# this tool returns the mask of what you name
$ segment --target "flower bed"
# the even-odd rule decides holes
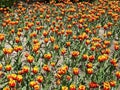
[[[34,3],[31,5],[25,6],[21,1],[18,5],[12,12],[6,11],[1,15],[2,20],[0,22],[1,26],[0,27],[0,82],[0,88],[4,90],[53,90],[51,89],[58,90],[117,90],[120,85],[120,35],[120,10],[119,1],[114,2],[114,1],[103,0],[99,0],[99,2],[92,4],[87,2],[83,2],[72,4],[74,3],[69,2],[65,4],[63,3],[57,3],[45,4],[38,2]]]

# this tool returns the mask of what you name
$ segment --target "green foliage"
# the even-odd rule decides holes
[[[10,7],[15,3],[13,2],[22,1],[26,2],[26,0],[0,0],[0,7]],[[36,1],[49,2],[51,1],[49,0],[28,0],[31,2]],[[97,0],[79,0],[80,2],[85,1],[93,2]],[[57,2],[60,0],[55,0]],[[70,0],[73,2],[74,2],[74,0]]]
[[[15,2],[18,0],[0,0],[0,7],[11,7],[14,3]]]

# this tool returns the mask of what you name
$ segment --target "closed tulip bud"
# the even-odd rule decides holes
[[[103,90],[110,90],[111,87],[109,82],[104,82],[103,85]]]
[[[30,63],[32,63],[34,59],[34,57],[30,55],[27,57],[27,61]]]
[[[110,63],[113,65],[114,65],[118,62],[117,61],[116,59],[112,59],[111,61],[110,59]]]
[[[49,72],[50,70],[50,69],[48,65],[44,65],[43,68],[43,70]]]
[[[92,68],[88,68],[87,71],[88,74],[93,74],[93,69]]]
[[[20,42],[20,38],[18,37],[16,37],[15,40],[16,43],[19,43]]]
[[[119,80],[120,78],[120,71],[116,71],[116,76]]]
[[[38,84],[37,83],[36,81],[30,81],[29,85],[32,87],[33,87]]]
[[[90,82],[89,85],[90,88],[97,88],[99,85],[95,82]]]
[[[58,45],[54,45],[54,50],[58,50],[59,48],[59,46]]]
[[[77,36],[75,35],[73,35],[73,39],[76,40],[77,38]]]
[[[103,27],[106,31],[108,29],[108,25],[105,24]]]
[[[61,48],[61,53],[63,56],[66,52],[66,49],[64,48],[62,50]]]
[[[116,51],[120,49],[119,45],[114,45],[114,48]]]
[[[34,74],[37,74],[39,70],[39,68],[35,66],[32,71]]]
[[[92,62],[95,58],[95,56],[94,55],[90,55],[89,57],[89,61]]]
[[[48,43],[49,39],[48,38],[44,38],[44,42],[47,43]]]
[[[115,87],[116,85],[116,81],[112,80],[114,81],[110,81],[110,85],[111,87]]]
[[[87,54],[83,54],[82,58],[85,60],[89,59],[88,58],[88,55]]]
[[[72,42],[66,42],[66,46],[69,47],[71,43]]]
[[[3,41],[5,39],[5,35],[1,33],[0,34],[0,41]]]
[[[86,40],[85,44],[86,42],[86,45],[88,45],[90,44],[90,40]]]
[[[98,61],[101,62],[106,61],[108,59],[108,55],[107,54],[103,54],[103,55],[98,56]]]
[[[3,53],[6,54],[7,54],[7,49],[5,48],[3,48]]]
[[[2,65],[1,63],[0,65],[0,71],[1,71],[3,66]]]
[[[5,67],[6,71],[10,71],[12,68],[12,66],[10,65],[6,65]]]
[[[104,42],[105,45],[110,45],[110,41],[106,40]]]
[[[62,76],[59,74],[55,74],[55,78],[60,79],[61,79]]]
[[[17,75],[15,74],[11,74],[11,78],[15,80],[16,80]]]
[[[48,54],[44,54],[44,58],[49,60],[53,57],[52,56],[49,52]]]
[[[44,82],[43,81],[43,76],[37,76],[36,80],[40,83]]]
[[[2,89],[4,90],[10,90],[10,88],[11,87],[7,86]]]
[[[112,32],[109,31],[107,34],[108,37],[112,35]]]
[[[50,41],[53,43],[55,40],[55,38],[54,37],[50,37]]]
[[[68,90],[68,87],[66,86],[62,86],[62,90]]]
[[[28,73],[29,69],[29,67],[28,66],[24,66],[22,69],[24,73]]]
[[[91,51],[93,51],[97,48],[95,46],[91,46]]]
[[[39,85],[35,85],[34,88],[34,90],[40,90],[40,86]]]
[[[13,48],[9,48],[8,50],[7,48],[7,53],[10,54],[13,52]]]
[[[71,57],[75,57],[74,58],[78,56],[79,55],[79,51],[72,51],[71,55],[73,56]]]
[[[45,38],[48,34],[48,31],[43,31],[43,35]]]
[[[56,63],[55,62],[51,62],[51,66],[54,67],[55,67]]]
[[[93,66],[93,64],[92,63],[88,63],[86,66],[88,67],[86,68],[92,68]]]
[[[25,57],[28,57],[30,55],[27,51],[25,54]]]
[[[68,75],[67,74],[66,78],[68,81],[72,78]]]
[[[80,85],[78,89],[79,90],[86,90],[86,89],[85,85]]]
[[[76,90],[76,88],[74,84],[71,84],[70,86],[70,90]]]
[[[17,78],[16,79],[19,83],[22,82],[23,78],[22,75],[17,75]]]
[[[73,73],[76,75],[80,74],[79,73],[79,68],[73,68]]]
[[[11,74],[8,74],[7,77],[8,80],[11,80],[12,79]]]
[[[10,80],[9,82],[9,86],[13,88],[14,86],[15,88],[16,84],[15,80]]]

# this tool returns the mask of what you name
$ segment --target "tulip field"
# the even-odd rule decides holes
[[[29,4],[22,2],[18,3],[8,11],[9,8],[0,8],[0,90],[120,90],[120,1],[112,0],[99,0],[93,3],[85,2],[80,2],[74,3],[70,2],[62,3],[56,3],[52,2],[48,3],[35,2],[31,4]]]

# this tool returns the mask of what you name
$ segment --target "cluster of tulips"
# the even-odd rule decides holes
[[[62,3],[54,3],[46,4],[38,2],[32,3],[34,4],[27,5],[21,2],[15,7],[10,11],[4,11],[1,15],[2,20],[0,20],[0,90],[61,90],[119,90],[120,82],[120,1],[104,0],[100,0],[96,3],[80,2],[76,3],[68,2],[66,4]]]

